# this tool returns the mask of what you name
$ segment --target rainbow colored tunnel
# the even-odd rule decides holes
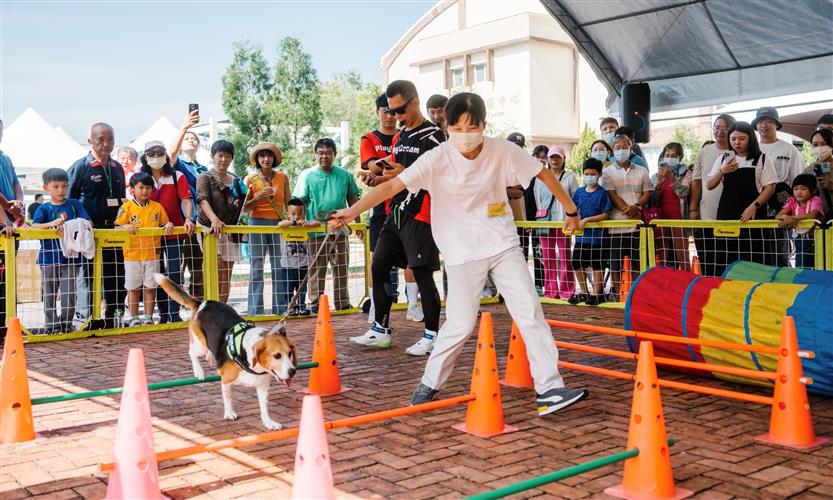
[[[800,349],[815,351],[815,359],[802,359],[804,374],[814,379],[808,390],[813,393],[833,396],[833,280],[823,284],[769,283],[702,277],[692,273],[657,267],[647,270],[634,283],[625,307],[625,329],[729,342],[771,346],[779,346],[782,320],[787,315],[794,317]],[[775,356],[697,346],[656,342],[654,346],[658,356],[775,372],[777,362]],[[715,373],[716,378],[756,385],[767,385],[767,381]],[[628,346],[633,352],[638,346],[628,338]]]

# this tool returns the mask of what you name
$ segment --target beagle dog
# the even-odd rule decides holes
[[[281,424],[272,420],[268,412],[268,392],[272,377],[288,386],[296,372],[296,352],[294,344],[288,339],[283,323],[279,323],[269,331],[243,319],[232,307],[217,301],[200,301],[191,296],[175,283],[164,275],[156,273],[155,280],[171,299],[192,310],[189,326],[189,353],[195,378],[205,379],[205,372],[198,359],[203,356],[212,367],[216,367],[220,375],[224,408],[224,419],[235,420],[237,415],[233,408],[231,388],[234,383],[256,388],[262,423],[267,429],[276,430],[283,428]]]

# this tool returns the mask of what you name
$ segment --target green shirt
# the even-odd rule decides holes
[[[352,174],[341,168],[334,165],[330,172],[326,172],[317,166],[311,167],[301,172],[291,196],[302,199],[306,202],[306,220],[314,220],[320,211],[342,209],[348,207],[347,198],[358,198],[360,191]]]

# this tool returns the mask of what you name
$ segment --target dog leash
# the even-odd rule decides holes
[[[326,247],[331,235],[340,235],[349,236],[352,232],[348,225],[345,224],[335,229],[326,222],[333,220],[332,216],[336,211],[331,210],[318,212],[316,219],[325,224],[327,229],[323,241],[318,250],[312,258],[312,262],[315,262]],[[289,313],[296,304],[298,296],[306,285],[309,279],[310,274],[308,271],[304,278],[301,280],[287,306],[287,310],[279,321],[280,324],[285,325]]]

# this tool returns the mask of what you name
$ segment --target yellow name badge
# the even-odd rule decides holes
[[[501,202],[499,203],[493,203],[488,205],[487,213],[489,217],[497,217],[505,215],[506,211],[506,202]]]
[[[308,233],[306,229],[301,227],[288,227],[283,229],[283,236],[284,240],[294,242],[302,242],[308,240]]]
[[[740,233],[740,227],[719,227],[714,229],[714,235],[717,237],[739,237]]]
[[[563,231],[564,234],[570,236],[583,236],[584,234],[584,229],[582,228],[583,229],[570,230],[565,228]]]

